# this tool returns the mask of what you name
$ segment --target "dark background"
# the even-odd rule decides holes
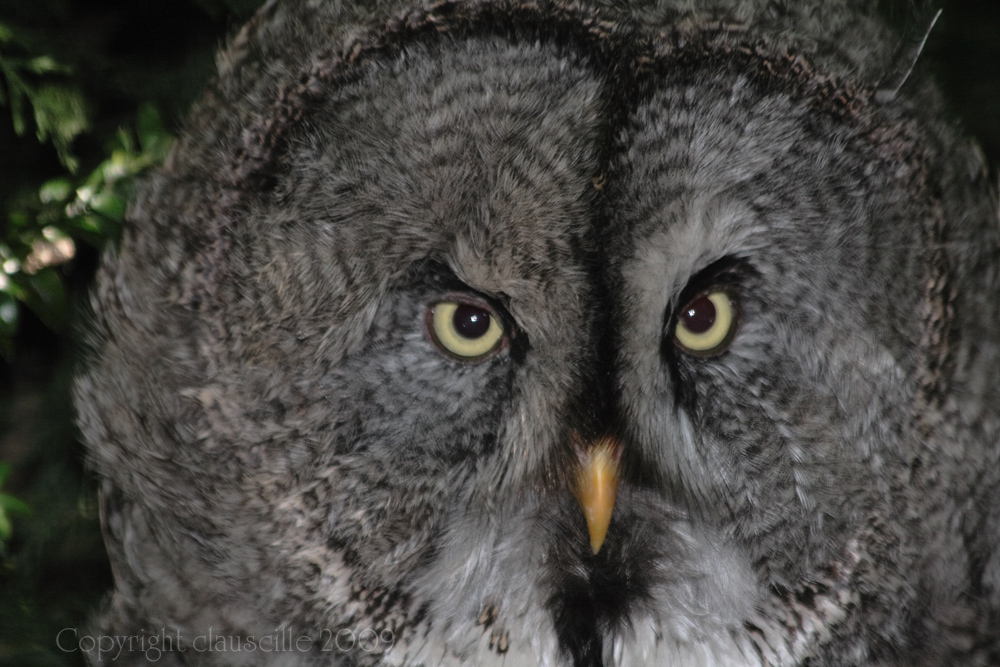
[[[111,577],[99,534],[93,479],[88,476],[72,422],[68,389],[73,360],[78,352],[71,333],[99,256],[99,248],[116,234],[113,225],[99,235],[75,237],[76,256],[52,270],[66,293],[55,318],[21,305],[19,320],[0,363],[0,464],[10,464],[10,477],[0,483],[0,491],[26,504],[31,513],[13,515],[13,532],[7,540],[0,539],[0,665],[81,665],[80,653],[61,652],[54,641],[60,629],[78,626],[111,587]],[[158,108],[167,132],[174,134],[187,108],[214,70],[214,52],[260,2],[255,0],[0,0],[0,27],[17,32],[18,44],[0,43],[0,57],[50,56],[69,69],[54,76],[58,84],[73,87],[86,102],[88,125],[69,146],[80,166],[72,173],[51,142],[39,142],[31,122],[20,137],[15,133],[9,104],[0,106],[0,244],[13,234],[15,219],[43,220],[46,209],[38,203],[39,186],[51,179],[63,176],[77,186],[108,157],[121,128],[135,128],[141,108]],[[940,4],[945,11],[928,42],[920,63],[934,72],[960,123],[981,143],[996,181],[1000,157],[1000,0],[948,0]],[[898,26],[919,25],[913,0],[884,0],[879,9]]]

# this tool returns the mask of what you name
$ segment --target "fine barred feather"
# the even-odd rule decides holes
[[[918,58],[921,41],[891,31],[862,0],[445,0],[427,3],[270,0],[218,56],[218,75],[193,110],[172,153],[132,202],[122,245],[102,259],[89,332],[92,353],[75,381],[75,402],[91,465],[100,476],[103,527],[117,587],[92,622],[92,664],[444,667],[891,666],[1000,665],[1000,323],[1000,222],[994,189],[976,148],[956,130]]]

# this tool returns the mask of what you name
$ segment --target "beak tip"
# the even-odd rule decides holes
[[[590,545],[594,556],[599,552],[605,540],[614,508],[618,482],[617,473],[617,464],[612,445],[601,443],[586,454],[578,478],[575,492],[585,516],[590,538]]]
[[[593,554],[596,555],[601,549],[605,541],[610,522],[610,511],[608,515],[597,518],[588,517],[587,523],[590,540],[590,546]]]

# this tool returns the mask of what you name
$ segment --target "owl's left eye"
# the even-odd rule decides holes
[[[734,296],[724,289],[714,289],[702,293],[692,299],[682,308],[677,311],[674,338],[675,344],[684,351],[695,356],[712,356],[720,354],[728,349],[739,327],[740,313],[738,304]]]
[[[505,340],[505,333],[499,317],[486,304],[452,301],[442,301],[435,304],[429,309],[427,319],[427,329],[432,342],[444,353],[463,361],[475,361],[484,359],[502,348]]]

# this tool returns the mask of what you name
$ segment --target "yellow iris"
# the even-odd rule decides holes
[[[695,299],[682,310],[675,329],[675,338],[684,350],[697,354],[708,354],[718,351],[731,340],[731,334],[736,324],[735,312],[729,296],[726,292],[716,291]],[[694,331],[686,325],[684,315],[690,313],[690,322],[709,319],[704,312],[696,312],[714,307],[714,319],[705,329]]]
[[[485,356],[496,349],[502,340],[504,332],[497,318],[482,308],[451,302],[440,302],[434,306],[431,319],[434,337],[444,350],[461,359],[474,359]],[[466,334],[459,330],[461,323],[456,320],[462,318],[466,319]],[[483,318],[489,321],[487,325]],[[469,330],[475,333],[469,335]]]

